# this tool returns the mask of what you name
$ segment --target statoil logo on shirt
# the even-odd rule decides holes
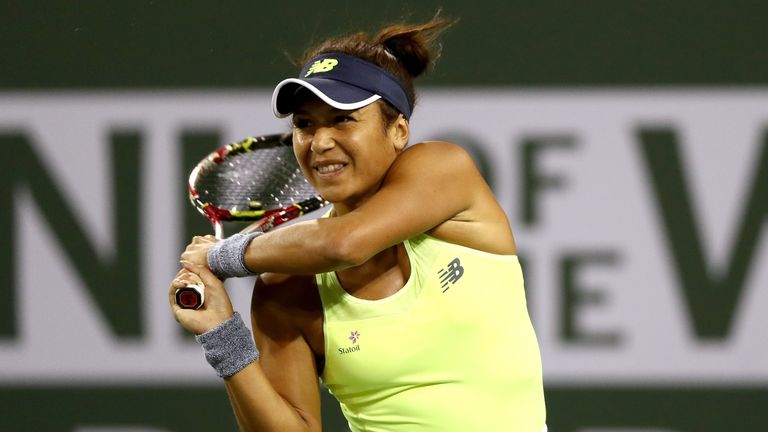
[[[345,348],[341,347],[338,349],[340,355],[347,354],[355,352],[360,351],[360,347],[358,343],[360,336],[359,332],[355,330],[350,332],[350,336],[348,338],[353,345],[349,347]]]

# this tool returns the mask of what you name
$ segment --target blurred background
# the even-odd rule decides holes
[[[442,55],[434,70],[420,80],[421,95],[413,122],[413,140],[448,139],[468,148],[505,208],[517,237],[526,275],[529,307],[542,349],[550,431],[563,432],[720,432],[768,429],[768,317],[762,312],[768,305],[768,40],[766,3],[754,1],[541,1],[345,2],[171,1],[53,2],[1,0],[0,5],[0,189],[7,193],[0,206],[0,403],[0,431],[106,432],[236,430],[223,386],[204,361],[199,346],[174,323],[167,306],[167,285],[177,269],[178,254],[191,236],[211,231],[186,201],[186,174],[202,156],[219,145],[245,136],[286,131],[287,122],[273,118],[268,104],[274,84],[297,73],[289,58],[300,56],[306,46],[329,36],[359,30],[376,31],[384,22],[428,20],[438,8],[461,21],[444,35]],[[346,425],[330,395],[324,395],[324,429],[343,432]],[[238,309],[247,312],[250,280],[227,282]]]

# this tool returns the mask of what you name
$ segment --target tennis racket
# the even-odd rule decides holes
[[[328,204],[305,178],[294,155],[290,134],[274,134],[257,137],[249,137],[222,147],[206,156],[192,171],[189,177],[189,198],[194,207],[211,222],[217,239],[224,238],[224,222],[254,222],[241,232],[268,231],[286,222],[323,207]],[[204,288],[200,285],[189,285],[175,291],[176,303],[186,309],[198,309],[204,304]]]

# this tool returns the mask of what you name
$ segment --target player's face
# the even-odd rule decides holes
[[[324,198],[338,205],[347,206],[350,210],[360,205],[377,191],[388,169],[408,141],[408,123],[401,117],[390,126],[386,126],[378,102],[356,110],[340,110],[329,105],[313,95],[300,102],[293,114],[293,139],[296,156],[306,176]]]

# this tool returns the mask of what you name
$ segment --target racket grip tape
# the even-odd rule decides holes
[[[202,285],[194,284],[190,284],[185,287],[177,289],[175,293],[175,299],[177,304],[183,309],[198,309],[204,304],[204,288]]]

